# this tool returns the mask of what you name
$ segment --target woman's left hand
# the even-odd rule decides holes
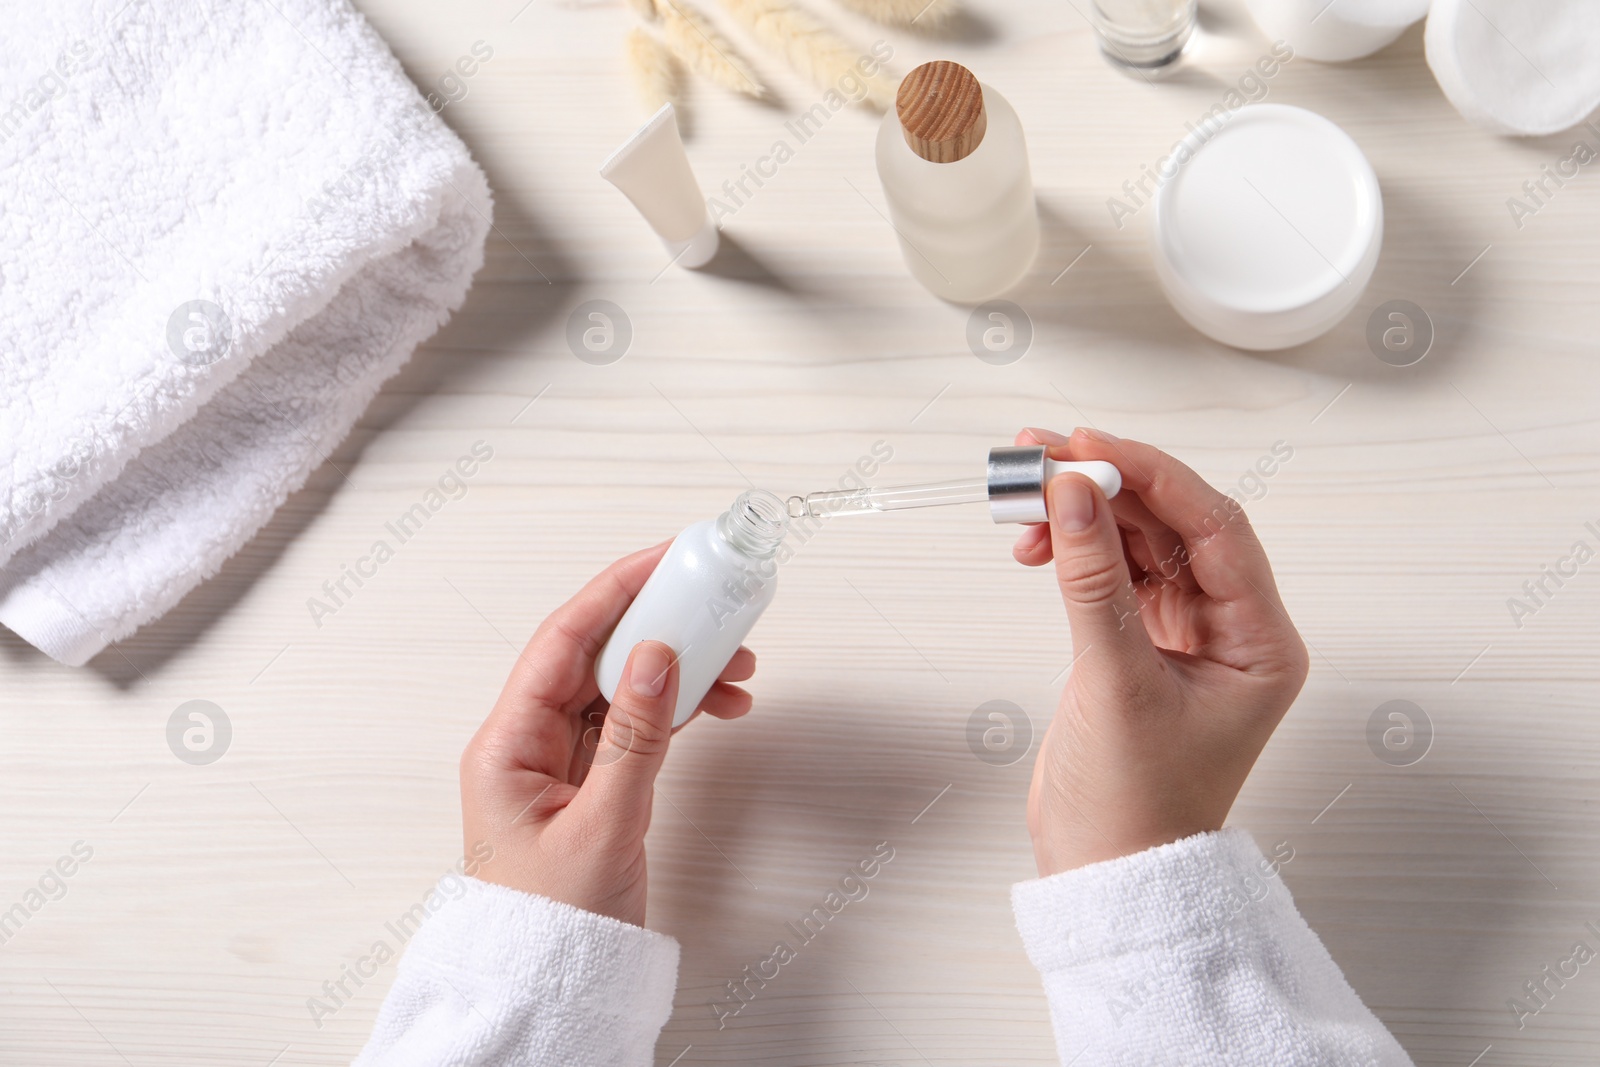
[[[633,648],[613,703],[600,697],[593,664],[605,641],[667,549],[665,543],[615,562],[545,620],[524,649],[494,708],[463,753],[460,766],[466,854],[477,855],[486,842],[493,855],[475,871],[478,878],[643,926],[647,887],[644,837],[650,822],[655,781],[671,737],[678,682],[674,652],[663,643],[646,641]],[[755,655],[741,646],[697,710],[726,720],[749,712],[751,695],[732,684],[753,676]]]

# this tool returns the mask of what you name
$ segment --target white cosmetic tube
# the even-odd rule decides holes
[[[716,253],[719,242],[718,230],[709,217],[706,201],[689,164],[677,124],[674,106],[669,102],[601,165],[600,175],[624,193],[663,242],[674,262],[693,269],[708,263]]]

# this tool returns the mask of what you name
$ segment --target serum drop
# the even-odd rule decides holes
[[[680,726],[690,717],[770,602],[775,592],[777,563],[775,557],[788,525],[787,505],[771,493],[752,489],[740,495],[729,510],[716,519],[695,523],[680,532],[612,633],[596,660],[595,673],[602,697],[613,699],[628,657],[640,640],[655,640],[666,644],[677,656],[680,683],[672,726]]]
[[[947,60],[919,65],[901,81],[894,108],[884,116],[876,141],[876,162],[891,218],[910,272],[935,295],[956,303],[977,304],[1010,289],[1026,275],[1039,251],[1040,231],[1023,131],[1015,110],[991,87],[981,84],[967,68]]]

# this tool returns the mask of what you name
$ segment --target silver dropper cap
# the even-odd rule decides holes
[[[1048,518],[1044,491],[1046,450],[1044,446],[1001,446],[992,448],[988,453],[987,478],[990,510],[993,521],[998,524],[1009,523],[1043,522]]]
[[[1045,446],[1001,446],[990,449],[987,467],[987,484],[991,516],[995,523],[1038,523],[1048,521],[1045,488],[1047,482],[1058,473],[1070,471],[1080,473],[1096,482],[1108,499],[1116,495],[1121,485],[1120,473],[1112,464],[1101,461],[1070,462],[1047,459]]]

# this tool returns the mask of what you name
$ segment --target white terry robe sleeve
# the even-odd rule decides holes
[[[467,891],[427,920],[410,942],[367,1045],[355,1061],[356,1067],[466,1067],[470,1065],[533,1067],[651,1067],[660,1030],[671,1014],[680,950],[674,938],[542,897],[467,877]]]
[[[1029,956],[1043,977],[1061,1061],[1077,1067],[1211,1067],[1411,1067],[1406,1053],[1358,997],[1313,931],[1307,926],[1277,874],[1288,850],[1269,861],[1244,831],[1231,829],[1194,836],[1137,854],[1014,885],[1012,895],[1017,924]]]

